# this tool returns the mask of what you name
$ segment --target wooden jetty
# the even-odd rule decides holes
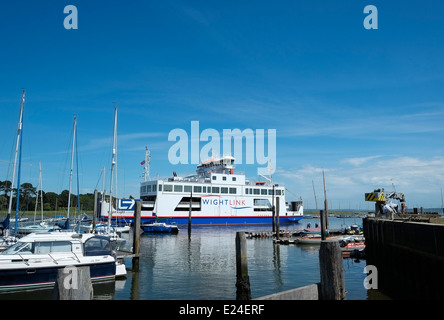
[[[444,278],[443,274],[444,266],[444,223],[411,222],[405,219],[399,219],[363,218],[364,233],[366,241],[366,252],[367,266],[376,266],[377,274],[377,289],[393,299],[413,299],[440,300],[444,299]]]
[[[341,250],[337,241],[323,240],[320,245],[319,255],[321,282],[314,284],[277,293],[259,298],[257,300],[344,300],[346,295],[345,287],[344,272]],[[237,300],[251,300],[251,292],[248,274],[247,254],[245,242],[246,232],[236,232],[236,276]]]

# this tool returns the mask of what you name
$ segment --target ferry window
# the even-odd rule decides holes
[[[156,192],[156,189],[157,185],[155,184],[153,185],[152,186],[152,191],[155,192]]]
[[[204,193],[208,192],[206,190],[206,186],[203,186],[203,193]]]
[[[255,195],[259,195],[260,193],[260,189],[255,189],[253,190]]]
[[[221,193],[224,194],[228,194],[228,187],[221,187]]]
[[[151,192],[151,187],[153,186],[149,185],[147,187],[147,192]]]
[[[212,180],[216,180],[216,176],[212,176]]]
[[[247,194],[249,194],[249,189],[247,187],[245,190],[246,195]]]
[[[236,177],[232,177],[232,181],[236,181]]]
[[[267,189],[261,189],[261,195],[267,195]]]
[[[219,187],[212,187],[212,193],[219,193]]]
[[[188,185],[184,186],[184,192],[192,192],[192,186],[186,186]]]
[[[273,189],[269,189],[268,192],[269,195],[273,195]]]
[[[211,188],[209,185],[207,188],[207,193],[211,194]]]
[[[162,191],[162,186],[163,185],[159,184],[159,191]]]
[[[222,178],[223,181],[226,181],[226,177],[224,175]]]
[[[142,193],[144,193],[146,189],[146,187],[145,186],[141,186],[140,191]]]
[[[267,199],[254,199],[254,205],[257,206],[263,206],[269,208],[271,208],[271,205],[269,200]]]
[[[276,190],[276,195],[281,195],[281,190]]]
[[[164,191],[167,192],[172,192],[173,188],[172,189],[172,185],[164,185]]]
[[[232,194],[236,194],[237,192],[236,193],[236,188],[229,188],[229,193]]]
[[[194,186],[194,192],[199,193],[203,192],[202,191],[202,187],[200,186]]]
[[[174,185],[174,192],[182,192],[183,190],[183,186],[181,185]]]

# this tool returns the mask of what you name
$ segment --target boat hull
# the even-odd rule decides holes
[[[236,225],[272,225],[272,217],[270,216],[198,216],[192,216],[191,221],[191,226],[205,226]],[[142,223],[151,223],[155,221],[160,219],[165,220],[169,224],[174,224],[180,226],[188,226],[189,216],[159,216],[157,217],[153,216],[151,217],[142,217]],[[296,215],[294,216],[281,216],[279,220],[279,224],[287,224],[296,223],[300,221],[303,217],[302,215]]]
[[[57,277],[59,269],[63,269],[65,265],[60,266],[37,268],[32,267],[28,268],[5,270],[0,270],[0,292],[5,292],[29,290],[48,288],[54,287]],[[115,279],[116,270],[116,266],[115,262],[107,262],[109,263],[90,264],[90,273],[92,282],[98,282],[109,281]]]
[[[157,233],[168,233],[177,234],[179,231],[180,230],[176,227],[178,226],[159,226],[147,224],[142,226],[144,231],[146,232]]]

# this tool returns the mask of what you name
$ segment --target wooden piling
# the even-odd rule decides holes
[[[188,224],[188,232],[190,235],[191,231],[191,224],[192,208],[192,190],[191,192],[189,205],[189,209]]]
[[[250,300],[251,298],[250,281],[249,283],[248,268],[247,254],[245,232],[237,232],[236,235],[236,296],[236,300]]]
[[[277,197],[276,206],[276,239],[279,240],[280,238],[280,210],[279,197]],[[273,196],[274,198],[274,195]]]
[[[343,260],[338,240],[322,240],[319,252],[320,272],[321,279],[320,284],[320,293],[319,295],[321,300],[345,300],[346,296],[345,291],[345,283],[343,267]]]
[[[320,210],[320,215],[321,233],[321,240],[326,240],[326,222],[324,210]]]
[[[140,239],[141,217],[141,208],[142,204],[140,199],[140,201],[136,201],[134,214],[133,233],[133,253],[134,255],[132,259],[132,263],[133,269],[134,271],[138,271],[139,267],[139,263],[140,243]]]
[[[74,267],[74,266],[62,268],[58,269],[58,272],[55,285],[53,291],[53,298],[56,300],[92,300],[93,296],[93,289],[90,274],[90,270],[89,266]]]

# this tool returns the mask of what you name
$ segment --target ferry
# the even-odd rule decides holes
[[[234,166],[235,158],[231,156],[224,156],[219,158],[212,158],[197,165],[196,174],[180,177],[174,172],[171,178],[141,181],[140,190],[140,201],[142,202],[141,223],[150,223],[156,221],[163,221],[180,226],[187,226],[190,219],[193,226],[206,225],[272,224],[273,205],[280,224],[298,223],[303,217],[303,200],[293,201],[289,204],[285,201],[286,191],[285,187],[273,184],[271,180],[264,182],[249,182],[244,175],[234,173]],[[113,211],[112,218],[133,221],[133,212],[118,209]],[[102,214],[106,219],[108,210],[104,209]],[[129,200],[125,200],[127,204]]]

